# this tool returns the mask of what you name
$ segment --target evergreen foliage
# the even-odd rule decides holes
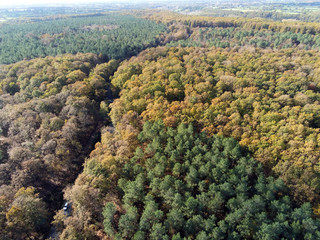
[[[117,213],[115,205],[108,203],[104,211],[104,227],[106,234],[113,238],[130,239],[316,239],[320,238],[320,222],[313,219],[311,206],[308,202],[300,207],[295,207],[287,194],[287,189],[281,180],[265,176],[261,165],[247,154],[234,139],[215,136],[208,138],[205,133],[196,133],[191,125],[180,124],[176,129],[166,127],[161,120],[154,123],[146,122],[138,137],[142,146],[145,146],[142,154],[139,148],[136,153],[124,167],[123,176],[118,182],[118,186],[121,190],[123,213]]]
[[[265,166],[269,173],[281,177],[290,188],[292,193],[299,202],[310,201],[314,203],[315,208],[320,201],[319,194],[320,184],[318,162],[320,150],[318,142],[319,136],[319,107],[320,93],[319,70],[318,66],[320,59],[317,51],[294,50],[290,49],[273,51],[242,47],[231,51],[218,48],[172,48],[158,47],[144,52],[137,57],[121,65],[112,80],[113,85],[121,89],[120,98],[115,100],[112,104],[110,115],[115,125],[128,113],[137,113],[141,118],[136,120],[141,124],[146,121],[162,119],[167,126],[176,127],[180,122],[191,123],[210,134],[218,134],[233,137],[253,152],[253,156]]]
[[[157,24],[151,21],[137,18],[128,15],[114,14],[107,14],[102,16],[90,16],[82,15],[57,19],[49,19],[41,21],[22,23],[6,24],[0,28],[0,63],[4,64],[13,63],[21,60],[49,56],[54,56],[69,53],[74,54],[79,53],[90,53],[101,54],[108,59],[123,59],[135,55],[145,48],[156,45],[156,35],[165,30],[164,24]]]

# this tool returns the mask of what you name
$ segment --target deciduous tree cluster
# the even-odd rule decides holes
[[[62,206],[62,191],[68,184],[73,182],[81,169],[85,157],[89,154],[98,138],[100,126],[107,123],[106,112],[108,108],[108,97],[111,101],[112,96],[109,84],[109,78],[118,67],[118,62],[114,60],[99,65],[100,59],[94,54],[79,54],[60,57],[47,57],[5,66],[2,70],[1,75],[2,80],[0,84],[2,91],[0,98],[0,147],[1,151],[0,168],[0,213],[1,223],[0,240],[8,236],[14,239],[24,239],[31,238],[42,239],[47,232],[53,211]]]
[[[219,49],[189,48],[156,48],[145,52],[136,58],[122,64],[112,80],[113,85],[121,89],[120,98],[114,101],[110,115],[115,124],[127,113],[132,111],[140,116],[142,121],[163,119],[164,123],[169,126],[177,126],[180,122],[191,123],[210,134],[219,134],[233,137],[239,141],[241,145],[249,148],[255,158],[261,162],[272,174],[279,175],[292,188],[292,192],[299,201],[309,200],[315,203],[319,202],[319,171],[318,167],[319,149],[319,86],[318,71],[319,55],[318,51],[290,50],[277,51],[240,48],[232,51]]]

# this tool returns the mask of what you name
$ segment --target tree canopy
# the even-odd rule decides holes
[[[319,194],[318,162],[319,148],[318,144],[319,134],[318,116],[319,112],[319,84],[318,73],[319,53],[315,51],[293,51],[292,49],[277,51],[240,48],[232,51],[215,48],[208,49],[200,48],[165,48],[161,47],[145,51],[137,57],[123,63],[115,74],[112,80],[113,85],[121,89],[119,98],[112,103],[111,118],[116,125],[127,114],[137,113],[141,118],[136,120],[141,122],[162,119],[167,126],[177,126],[180,122],[191,123],[210,134],[219,134],[233,137],[239,141],[241,145],[249,148],[255,158],[264,164],[268,171],[279,176],[292,188],[292,192],[298,201],[308,200],[317,203]]]
[[[66,186],[74,181],[86,157],[93,148],[95,143],[99,137],[100,126],[109,122],[107,115],[109,102],[113,99],[109,78],[118,67],[118,63],[115,59],[103,64],[96,54],[78,54],[59,57],[49,57],[7,65],[2,68],[0,85],[2,93],[0,97],[0,217],[1,230],[0,239],[6,236],[10,236],[14,239],[24,239],[32,237],[38,239],[43,239],[48,230],[50,219],[56,209],[60,208],[62,203],[62,191]],[[22,194],[25,188],[26,197],[15,197],[15,194]],[[39,210],[45,215],[37,216]]]
[[[320,193],[319,143],[320,137],[320,81],[319,22],[280,22],[263,19],[195,16],[155,10],[117,13],[65,16],[52,16],[3,22],[0,29],[0,63],[14,63],[0,66],[0,239],[44,239],[49,237],[50,224],[61,240],[140,239],[319,239]],[[68,213],[61,208],[66,200],[69,207]]]
[[[100,14],[97,16],[75,15],[56,19],[53,17],[40,21],[36,21],[17,23],[6,23],[0,29],[0,63],[4,64],[13,63],[21,60],[49,56],[54,56],[69,53],[74,54],[79,53],[90,53],[101,54],[108,59],[123,59],[135,55],[142,50],[156,44],[156,36],[165,30],[164,24],[157,24],[152,21],[141,19],[129,15],[111,14]]]
[[[138,147],[133,157],[124,165],[121,178],[118,182],[121,199],[121,206],[111,202],[107,203],[104,209],[104,227],[106,234],[115,239],[281,239],[315,239],[320,238],[319,221],[312,218],[312,209],[310,204],[304,204],[300,207],[295,207],[287,194],[287,189],[281,180],[264,176],[262,166],[245,152],[235,140],[218,136],[209,137],[204,133],[197,134],[192,125],[181,124],[175,129],[165,126],[161,120],[154,123],[146,122],[138,137],[142,148]]]

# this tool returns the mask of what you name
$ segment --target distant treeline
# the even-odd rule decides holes
[[[261,10],[245,11],[237,10],[215,9],[209,9],[211,10],[203,11],[202,15],[216,17],[234,17],[255,18],[263,18],[276,21],[288,20],[289,19],[310,22],[319,22],[320,20],[320,8],[319,11],[314,11],[307,13],[292,13],[280,12],[275,10],[265,11]]]
[[[164,43],[170,43],[169,46],[179,46],[212,47],[212,46],[224,48],[243,46],[250,46],[262,48],[266,48],[279,49],[296,47],[304,49],[318,49],[320,46],[320,25],[317,23],[295,21],[279,22],[262,19],[253,19],[230,17],[216,17],[194,16],[185,15],[161,11],[146,12],[138,11],[134,13],[138,16],[143,17],[166,24],[170,31],[163,39]]]
[[[70,53],[74,54],[79,52],[100,54],[108,59],[123,59],[136,54],[147,47],[156,45],[156,36],[165,30],[164,24],[157,24],[151,21],[137,18],[127,15],[111,14],[100,16],[94,15],[71,17],[60,19],[51,19],[45,18],[45,21],[9,24],[4,24],[0,29],[0,63],[6,64],[15,62],[26,59],[30,59],[38,57],[53,56],[61,54]]]

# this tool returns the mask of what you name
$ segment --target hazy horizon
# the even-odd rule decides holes
[[[23,0],[12,0],[14,1],[6,2],[0,2],[0,7],[15,7],[36,6],[45,6],[64,5],[85,4],[102,4],[106,3],[108,4],[127,3],[144,3],[142,2],[149,3],[162,2],[166,2],[168,1],[154,0],[67,0],[69,1],[61,0],[31,0],[27,1]],[[175,0],[175,2],[180,2],[183,0]]]
[[[237,1],[231,0],[191,0],[67,0],[69,1],[63,0],[27,0],[29,1],[21,0],[13,0],[9,2],[7,1],[4,2],[0,1],[0,8],[13,7],[23,7],[42,6],[46,6],[50,7],[51,6],[72,5],[79,4],[83,5],[94,4],[121,4],[125,3],[130,4],[140,4],[144,3],[149,4],[158,3],[156,4],[163,3],[191,3],[195,4],[200,3],[216,3],[214,4],[221,3],[232,2],[236,3],[255,2],[282,2],[282,0],[278,1],[279,0],[265,0],[261,1],[257,0],[235,0]],[[306,1],[300,1],[288,0],[285,2],[308,2]]]

